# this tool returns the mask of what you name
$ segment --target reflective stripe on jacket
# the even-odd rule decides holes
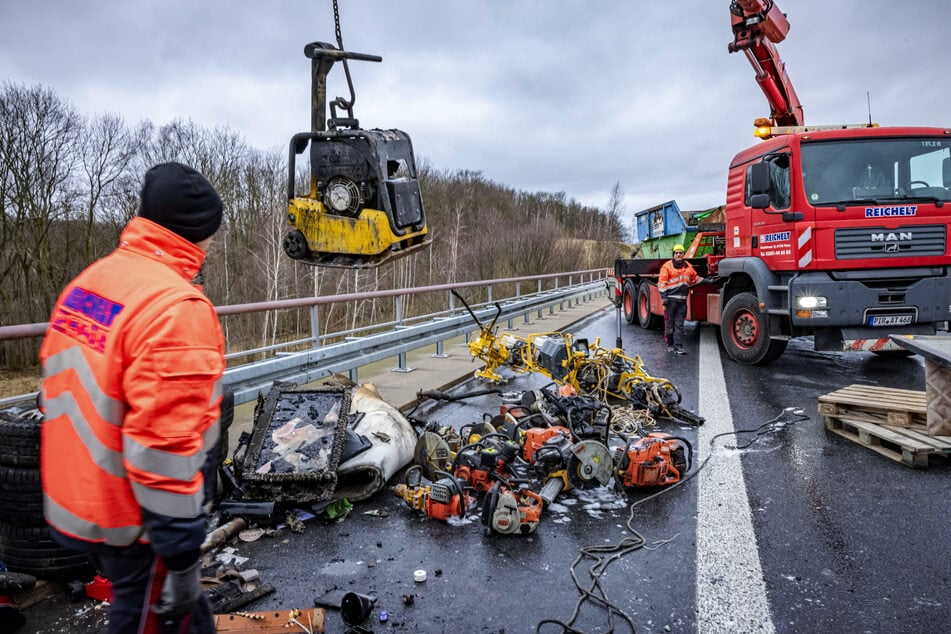
[[[684,266],[680,268],[675,267],[672,260],[663,263],[658,280],[658,290],[662,297],[670,299],[687,299],[690,287],[699,283],[702,279],[689,262],[684,261]]]
[[[200,548],[204,535],[202,465],[217,440],[224,356],[223,334],[212,304],[192,283],[206,255],[202,249],[151,221],[135,216],[123,231],[117,250],[88,267],[67,286],[56,303],[40,352],[43,369],[42,400],[46,415],[41,430],[41,469],[47,522],[60,533],[79,542],[120,546],[149,541],[162,557]]]

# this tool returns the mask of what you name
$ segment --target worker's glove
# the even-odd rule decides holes
[[[702,279],[701,284],[706,284],[710,285],[718,283],[720,280],[720,275],[712,275]]]
[[[668,299],[666,297],[662,297],[661,300],[661,302],[662,306],[666,307],[668,303]]]
[[[200,581],[200,564],[197,560],[192,566],[180,571],[167,571],[159,601],[151,606],[152,612],[160,616],[177,617],[191,614],[197,606],[203,591]]]

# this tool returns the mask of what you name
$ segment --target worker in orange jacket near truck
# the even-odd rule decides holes
[[[210,240],[222,221],[222,203],[215,189],[197,171],[176,162],[154,166],[145,176],[138,215],[122,231],[119,245],[111,254],[89,266],[67,286],[56,303],[40,353],[43,369],[42,402],[46,417],[41,429],[41,466],[45,515],[54,539],[63,546],[90,554],[98,569],[112,582],[113,599],[109,609],[109,632],[215,631],[210,602],[201,589],[199,569],[200,548],[206,533],[206,507],[214,492],[215,447],[218,440],[224,358],[223,336],[213,305],[192,281],[200,271]]]
[[[687,300],[690,288],[705,281],[685,258],[685,251],[682,244],[675,244],[672,250],[672,259],[662,265],[658,280],[658,288],[665,310],[665,341],[668,346],[668,352],[682,355],[687,354],[682,345],[684,323],[687,311]]]

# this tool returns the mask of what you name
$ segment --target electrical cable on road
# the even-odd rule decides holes
[[[578,556],[571,565],[571,577],[580,595],[567,622],[554,619],[544,619],[536,624],[535,632],[540,633],[543,625],[558,625],[563,633],[574,634],[585,634],[573,626],[584,604],[589,601],[606,610],[608,614],[608,632],[613,634],[615,615],[624,621],[632,633],[637,632],[632,618],[620,608],[609,600],[600,579],[611,563],[634,551],[644,548],[652,549],[671,542],[676,537],[660,541],[649,547],[645,539],[633,526],[635,508],[674,489],[691,480],[705,467],[714,454],[712,450],[697,468],[674,484],[633,502],[630,506],[626,526],[632,535],[613,545],[603,545],[581,548]],[[714,450],[714,442],[720,437],[753,434],[752,438],[744,444],[724,445],[728,449],[745,449],[767,435],[777,433],[793,424],[809,419],[800,408],[786,408],[779,415],[755,428],[719,433],[710,438],[710,447]],[[579,579],[575,569],[585,558],[595,561],[587,570],[591,583],[586,588]],[[786,420],[786,414],[791,414],[794,418]]]

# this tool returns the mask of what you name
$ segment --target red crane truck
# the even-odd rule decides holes
[[[686,319],[718,325],[721,343],[729,356],[740,363],[767,364],[781,357],[791,337],[813,336],[816,350],[872,351],[881,354],[905,354],[887,336],[892,333],[931,334],[946,329],[951,315],[951,254],[948,247],[948,215],[942,207],[951,200],[951,129],[921,127],[835,126],[805,126],[800,105],[774,45],[784,39],[790,24],[771,0],[735,0],[730,7],[735,37],[728,50],[744,52],[756,71],[756,78],[771,106],[771,118],[757,120],[756,135],[762,142],[737,154],[730,164],[722,224],[704,232],[702,224],[687,255],[701,275],[719,277],[718,284],[692,289]],[[667,252],[660,257],[622,259],[615,261],[616,297],[628,322],[647,328],[660,327],[663,311],[655,282],[661,263],[671,256]]]

